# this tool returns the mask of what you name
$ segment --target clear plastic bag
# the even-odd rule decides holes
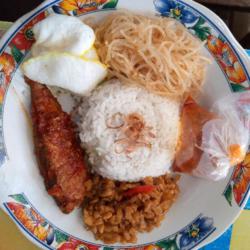
[[[188,117],[189,126],[184,126],[182,130],[182,135],[186,133],[186,137],[181,135],[180,141],[180,145],[186,144],[191,141],[189,149],[185,149],[182,145],[177,152],[174,166],[173,167],[175,171],[188,173],[194,176],[200,177],[216,181],[226,177],[231,167],[236,165],[243,161],[247,151],[249,143],[250,113],[250,92],[243,93],[236,93],[231,95],[216,102],[210,112],[202,108],[197,103],[193,104],[196,108],[196,112],[200,108],[199,114],[194,112],[194,116],[201,117],[208,117],[204,123],[199,126],[200,130],[195,132],[194,130],[198,125],[193,123],[198,121],[193,117]],[[186,112],[184,108],[182,113]],[[189,154],[192,150],[193,154]],[[189,160],[186,156],[189,155]],[[182,123],[183,121],[183,114],[182,116]]]

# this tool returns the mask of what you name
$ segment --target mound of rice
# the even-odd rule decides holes
[[[176,100],[171,99],[155,95],[140,87],[123,84],[117,80],[112,80],[99,87],[84,99],[77,112],[80,118],[78,122],[80,137],[83,146],[86,150],[94,171],[106,178],[122,181],[137,181],[149,176],[154,177],[162,175],[169,171],[174,158],[179,132],[179,115],[180,103]],[[152,128],[155,138],[151,138],[151,147],[139,147],[134,151],[128,155],[124,153],[117,153],[115,149],[115,141],[122,137],[120,129],[112,129],[107,126],[107,120],[113,115],[118,112],[127,115],[134,113],[140,114],[143,118],[146,125]]]

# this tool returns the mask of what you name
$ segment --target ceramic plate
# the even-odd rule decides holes
[[[0,101],[1,105],[0,130],[0,198],[1,206],[28,238],[40,247],[51,249],[99,249],[106,248],[161,249],[185,250],[198,248],[210,242],[223,233],[239,214],[248,198],[250,183],[250,152],[242,164],[235,167],[225,180],[216,183],[186,176],[181,176],[180,187],[180,197],[170,210],[161,226],[150,233],[140,234],[136,244],[108,246],[99,241],[95,240],[92,234],[84,229],[81,217],[81,210],[79,209],[68,215],[63,214],[56,205],[54,201],[47,193],[44,186],[42,177],[40,176],[33,151],[32,130],[29,117],[30,102],[29,89],[25,84],[20,69],[20,65],[29,55],[30,48],[33,42],[31,27],[52,12],[77,16],[82,19],[93,16],[99,19],[122,7],[140,13],[149,13],[175,18],[180,22],[195,36],[204,42],[204,53],[211,59],[212,63],[209,67],[204,89],[201,99],[204,105],[208,107],[216,100],[231,92],[246,91],[249,87],[249,73],[250,65],[247,56],[223,22],[213,13],[204,7],[190,0],[139,0],[135,1],[119,0],[64,0],[44,1],[40,6],[17,21],[0,42]]]

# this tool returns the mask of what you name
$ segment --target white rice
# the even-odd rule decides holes
[[[77,111],[80,118],[78,122],[80,133],[80,138],[83,146],[87,152],[94,171],[103,176],[112,179],[123,181],[136,181],[148,176],[156,177],[164,174],[168,172],[174,159],[179,130],[179,104],[177,101],[163,97],[157,96],[144,89],[138,87],[125,85],[116,80],[112,80],[99,87],[88,97],[84,99],[82,104]],[[117,154],[115,151],[115,140],[121,138],[121,131],[118,129],[113,129],[107,128],[107,121],[111,116],[118,112],[127,115],[135,112],[143,116],[146,126],[153,126],[152,132],[157,136],[149,141],[152,143],[151,149],[144,147],[137,148],[133,153],[129,154],[129,158],[125,153]]]

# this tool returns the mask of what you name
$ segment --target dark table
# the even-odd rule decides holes
[[[33,9],[37,6],[43,1],[39,0],[1,0],[0,15],[0,20],[7,21],[14,21],[20,17]]]

